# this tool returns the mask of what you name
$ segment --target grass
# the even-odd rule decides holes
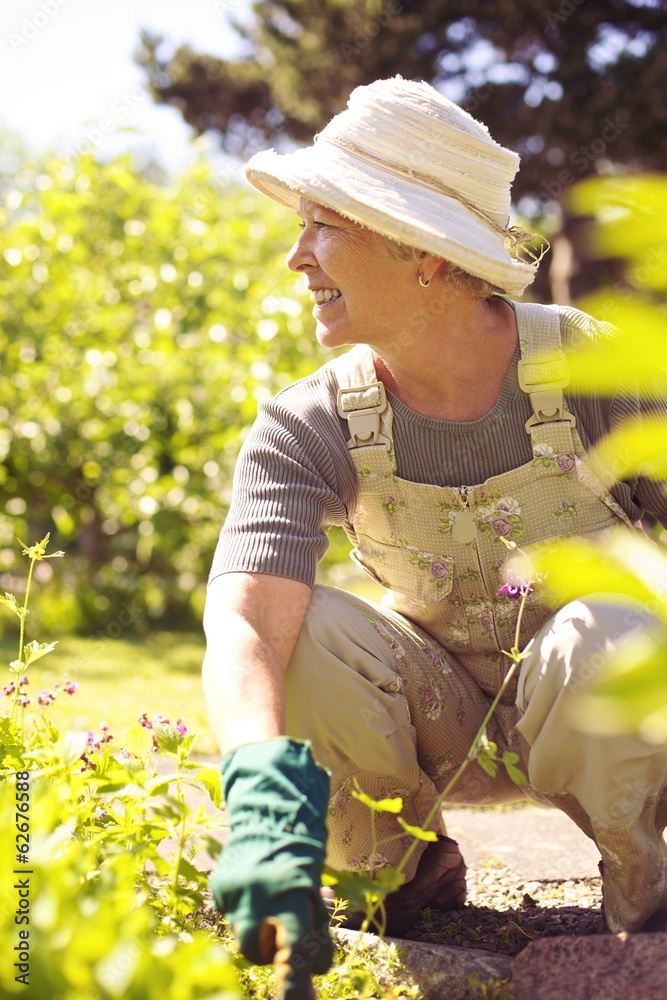
[[[204,634],[172,633],[162,631],[140,640],[114,639],[100,640],[75,637],[62,638],[52,653],[33,664],[29,669],[28,693],[33,701],[40,689],[48,689],[64,675],[79,683],[79,689],[72,697],[62,693],[49,708],[49,718],[60,731],[97,729],[100,722],[108,723],[112,734],[122,742],[122,736],[144,710],[150,718],[160,713],[172,720],[180,716],[186,719],[189,730],[198,733],[194,754],[215,755],[219,753],[209,727],[201,685],[201,667],[205,646]],[[6,664],[17,656],[17,641],[7,635],[0,642],[2,659]],[[7,670],[1,683],[6,683],[11,676]]]
[[[40,690],[49,689],[65,675],[79,683],[79,689],[72,697],[62,693],[49,708],[49,720],[61,731],[98,729],[100,722],[106,723],[121,746],[123,735],[144,711],[152,718],[159,713],[172,720],[183,716],[190,731],[198,733],[193,754],[219,756],[219,750],[210,729],[201,684],[201,667],[205,650],[205,639],[203,631],[190,633],[155,632],[143,639],[65,637],[60,640],[54,651],[30,666],[28,693],[33,702]],[[326,582],[350,590],[368,599],[378,601],[384,591],[351,563],[349,567],[336,567]],[[13,676],[1,669],[17,656],[18,626],[14,636],[8,615],[2,625],[5,633],[0,636],[0,687]],[[50,641],[50,635],[31,635],[29,619],[26,640]],[[39,602],[38,589],[32,600]]]

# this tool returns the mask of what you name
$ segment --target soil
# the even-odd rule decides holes
[[[468,900],[462,909],[445,914],[432,910],[423,911],[419,922],[406,937],[410,939],[459,946],[463,948],[479,948],[512,956],[517,954],[532,941],[542,937],[564,935],[584,935],[609,933],[600,912],[602,891],[600,878],[524,882],[508,868],[497,862],[490,862],[478,867],[469,867],[467,874]]]

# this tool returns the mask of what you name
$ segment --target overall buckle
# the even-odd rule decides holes
[[[391,443],[388,438],[380,433],[380,416],[387,408],[387,401],[385,388],[383,382],[377,381],[364,386],[349,388],[339,388],[337,399],[337,411],[340,416],[347,420],[349,432],[351,436],[347,444],[348,449],[378,445],[384,445],[388,451]],[[377,390],[377,401],[369,406],[358,408],[359,397],[366,392],[373,389]]]
[[[565,410],[563,390],[569,383],[569,371],[566,359],[562,357],[543,361],[519,361],[517,371],[519,386],[529,397],[534,413],[525,424],[528,432],[538,424],[565,420],[573,428],[576,423],[576,418]]]

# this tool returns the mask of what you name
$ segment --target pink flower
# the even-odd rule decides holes
[[[521,509],[517,501],[511,497],[503,497],[498,500],[495,505],[496,510],[504,513],[520,515]]]
[[[527,595],[533,592],[533,587],[529,584],[517,584],[507,583],[498,590],[498,595],[505,595],[513,599],[516,599],[522,596]]]
[[[185,735],[187,732],[187,726],[182,718],[178,718],[175,723],[175,727],[177,731],[180,735]]]
[[[152,729],[152,723],[148,720],[146,711],[144,712],[138,717],[138,721],[141,726],[149,730]]]
[[[37,703],[41,706],[45,707],[55,700],[56,695],[50,691],[43,690],[39,692],[37,699]]]
[[[427,718],[434,720],[440,717],[441,711],[441,703],[439,693],[433,685],[427,684],[421,690],[421,697],[422,709]]]
[[[25,695],[19,695],[17,700],[17,704],[21,707],[25,707],[30,704],[29,698]]]
[[[575,466],[574,456],[569,453],[561,453],[556,456],[556,463],[560,471],[565,473],[573,470]]]
[[[30,684],[29,683],[29,679],[27,674],[25,674],[20,678],[19,683],[19,687]],[[13,681],[12,684],[13,686]]]
[[[442,560],[434,560],[430,566],[430,571],[432,576],[438,579],[446,577],[450,574],[450,569]]]
[[[1,694],[5,696],[9,696],[13,694],[15,690],[15,685],[13,681],[10,681],[6,686],[1,689]]]
[[[78,690],[79,686],[78,682],[66,679],[63,685],[63,689],[68,695],[72,695]]]
[[[501,536],[509,535],[512,531],[512,524],[503,518],[496,518],[491,522],[492,529],[496,535]]]

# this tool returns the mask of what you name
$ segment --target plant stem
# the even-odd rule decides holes
[[[453,776],[438,797],[421,826],[425,830],[429,829],[431,823],[441,807],[443,802],[470,763],[476,759],[479,743],[495,710],[518,666],[521,662],[522,658],[518,651],[518,645],[522,616],[527,596],[527,590],[522,595],[516,626],[514,645],[510,657],[513,661],[477,732],[466,758],[462,762]],[[397,871],[402,872],[415,851],[420,841],[414,839],[398,866]]]
[[[19,665],[17,669],[13,703],[11,716],[13,722],[16,717],[20,685],[19,683],[23,672],[22,668],[25,642],[25,621],[27,616],[30,590],[33,572],[36,559],[31,557],[26,588],[23,605],[19,610],[20,626],[18,658]],[[21,723],[21,737],[22,739],[23,721],[23,714],[22,712]]]

